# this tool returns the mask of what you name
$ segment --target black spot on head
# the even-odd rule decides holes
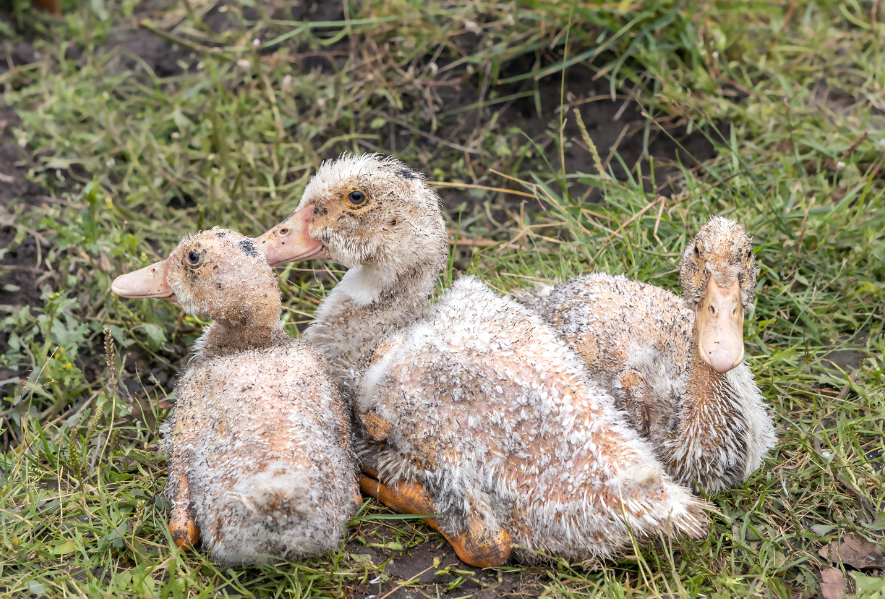
[[[400,177],[409,180],[413,180],[418,178],[418,175],[409,169],[404,168],[399,170],[396,174]]]
[[[216,233],[216,235],[217,238],[222,238],[226,236],[226,233],[224,232],[220,232]]]
[[[256,257],[257,253],[252,239],[244,239],[239,242],[239,245],[244,252],[251,257]]]

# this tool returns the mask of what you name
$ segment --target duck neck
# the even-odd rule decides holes
[[[733,384],[729,373],[718,373],[701,358],[696,330],[690,349],[690,360],[684,394],[682,398],[678,424],[671,432],[670,446],[674,449],[668,464],[677,481],[693,487],[696,482],[707,492],[716,492],[740,481],[745,466],[748,437],[746,417],[741,406],[739,391]],[[743,364],[737,367],[741,369],[746,368]]]
[[[279,309],[274,313],[252,314],[243,319],[234,320],[226,319],[216,319],[205,329],[203,334],[194,345],[193,352],[195,360],[209,357],[220,356],[263,347],[277,343],[288,338],[279,321]]]
[[[696,336],[690,347],[691,360],[687,375],[686,387],[687,405],[691,407],[693,412],[705,411],[716,406],[727,404],[733,402],[733,394],[726,374],[718,373],[701,358]]]
[[[694,416],[700,413],[710,413],[710,410],[716,410],[718,406],[726,405],[733,402],[734,393],[728,378],[725,374],[716,371],[702,359],[701,354],[699,334],[698,317],[696,310],[689,308],[692,312],[692,325],[688,367],[685,373],[686,378],[682,405],[687,409],[688,414]],[[683,286],[683,300],[686,306],[693,306],[697,304],[695,298],[687,297]]]
[[[306,330],[305,335],[312,344],[322,352],[334,376],[345,385],[355,386],[378,344],[387,336],[412,323],[420,317],[433,292],[437,277],[444,263],[417,264],[400,270],[389,266],[366,263],[349,270],[316,312],[316,321]]]

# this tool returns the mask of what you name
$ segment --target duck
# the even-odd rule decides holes
[[[297,211],[255,240],[271,266],[308,258],[329,259],[349,269],[316,310],[315,320],[303,334],[321,353],[351,402],[361,463],[360,488],[365,494],[402,513],[417,514],[447,539],[463,562],[476,567],[498,566],[513,557],[529,562],[551,558],[610,559],[634,539],[665,535],[699,537],[705,533],[709,504],[669,478],[650,445],[631,428],[611,397],[592,379],[580,359],[539,316],[510,298],[501,297],[474,276],[461,276],[435,303],[431,301],[438,276],[447,263],[447,236],[439,198],[421,175],[392,157],[367,154],[324,162],[305,189]]]
[[[751,239],[742,223],[718,215],[711,217],[685,247],[680,264],[681,297],[660,287],[601,272],[586,274],[533,292],[517,294],[522,303],[544,318],[564,342],[578,354],[591,375],[615,398],[617,407],[626,413],[631,427],[650,443],[673,481],[709,495],[742,485],[760,466],[777,441],[773,420],[744,355],[743,322],[753,309],[758,271]]]
[[[180,549],[192,548],[200,539],[215,561],[233,566],[263,563],[275,558],[292,559],[319,555],[341,545],[345,525],[363,501],[358,490],[356,461],[350,441],[350,418],[344,401],[320,354],[303,339],[292,339],[280,325],[281,299],[276,277],[252,239],[233,230],[215,228],[186,236],[166,260],[115,278],[111,291],[124,298],[157,298],[177,302],[185,312],[213,320],[194,344],[191,359],[179,376],[172,415],[162,428],[164,453],[169,457],[169,476],[165,491],[173,504],[169,526],[170,536]]]

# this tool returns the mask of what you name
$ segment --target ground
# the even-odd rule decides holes
[[[62,1],[63,19],[34,12],[25,0],[0,3],[0,452],[0,596],[234,596],[458,597],[549,596],[810,597],[882,587],[881,566],[824,558],[821,548],[857,536],[883,546],[883,439],[885,363],[885,185],[885,9],[877,2],[732,3],[716,0],[674,4],[657,0],[591,5],[554,2],[460,3],[378,0],[344,2]],[[719,511],[706,540],[647,545],[607,563],[467,568],[429,528],[371,504],[347,529],[341,552],[312,560],[245,569],[219,568],[205,553],[175,551],[166,535],[165,460],[157,453],[158,425],[174,402],[174,379],[205,322],[156,301],[122,302],[108,290],[113,277],[166,256],[185,232],[218,224],[255,236],[290,213],[319,162],[345,152],[390,152],[426,174],[440,192],[451,234],[452,261],[439,289],[464,271],[481,276],[502,293],[594,269],[620,273],[678,291],[677,268],[683,245],[711,214],[722,213],[747,225],[761,269],[755,310],[744,326],[749,361],[778,425],[779,447],[743,487],[712,497]],[[341,273],[333,265],[306,263],[280,271],[287,330],[297,336]]]

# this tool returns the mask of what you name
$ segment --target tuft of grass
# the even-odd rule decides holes
[[[820,546],[851,532],[883,544],[883,420],[885,416],[885,208],[882,165],[885,160],[884,12],[877,3],[817,1],[784,3],[652,0],[586,5],[548,0],[456,4],[407,0],[297,6],[293,15],[281,3],[135,2],[67,2],[64,20],[52,21],[17,1],[8,28],[20,38],[0,42],[0,53],[12,57],[14,44],[31,44],[41,58],[0,71],[0,109],[13,108],[19,120],[0,126],[4,140],[26,148],[17,171],[46,189],[38,200],[14,199],[0,209],[7,256],[36,243],[40,301],[0,305],[2,400],[0,404],[0,595],[170,597],[199,596],[465,596],[485,592],[566,597],[670,597],[811,596],[819,592]],[[163,258],[185,232],[218,224],[256,235],[291,211],[318,162],[344,151],[393,153],[427,173],[441,191],[451,232],[451,266],[441,286],[463,271],[478,274],[503,293],[594,269],[620,273],[675,290],[681,249],[711,213],[740,219],[752,234],[760,267],[756,310],[744,325],[749,360],[763,394],[777,415],[780,443],[770,460],[742,487],[713,498],[720,512],[705,540],[662,542],[603,564],[516,565],[483,572],[469,569],[442,552],[443,539],[418,521],[396,518],[371,503],[348,529],[341,551],[320,558],[247,569],[219,568],[204,553],[177,551],[165,532],[170,502],[160,495],[168,471],[157,451],[158,425],[173,401],[174,376],[205,322],[163,302],[123,302],[109,292],[113,276]],[[287,329],[297,335],[342,273],[330,264],[292,264],[279,274]],[[6,261],[0,275],[25,265]]]

